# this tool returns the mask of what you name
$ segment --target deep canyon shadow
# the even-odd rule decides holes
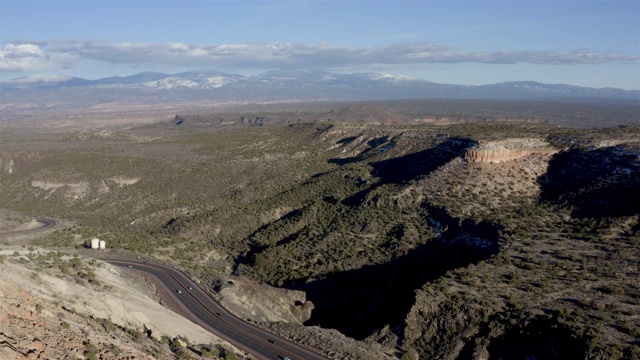
[[[383,185],[388,184],[399,184],[418,178],[416,177],[427,175],[455,159],[464,155],[469,148],[478,145],[476,141],[464,138],[451,138],[431,148],[402,156],[385,160],[369,163],[373,168],[372,175],[380,179],[376,183],[361,191],[343,200],[344,204],[350,206],[358,205],[370,192]],[[357,157],[348,162],[360,161],[364,160]],[[336,159],[332,159],[328,162],[335,162]]]
[[[234,261],[233,271],[236,272],[239,265],[243,263],[255,263],[255,257],[270,246],[265,244],[257,244],[253,243],[247,252],[239,255]],[[303,213],[303,209],[295,209],[279,218],[277,221],[285,221],[289,219],[301,216]],[[279,240],[276,245],[284,245],[296,239],[298,235],[294,233],[286,237]],[[262,231],[265,231],[272,223],[268,223],[261,226],[250,234],[247,238],[252,239]]]
[[[388,324],[394,326],[402,324],[415,299],[414,292],[427,282],[435,280],[450,270],[486,259],[498,251],[498,227],[488,223],[476,224],[468,220],[464,221],[452,218],[443,211],[433,213],[434,221],[446,228],[441,237],[437,238],[405,255],[385,264],[365,266],[356,270],[332,274],[321,280],[293,283],[289,287],[307,292],[307,299],[313,302],[315,306],[310,320],[304,325],[318,325],[324,328],[334,328],[346,335],[358,339],[363,339],[376,330]]]
[[[512,329],[502,336],[492,340],[487,350],[492,358],[508,360],[533,359],[576,359],[576,360],[585,358],[587,346],[584,341],[579,338],[570,330],[556,320],[539,318],[533,321],[522,328],[516,328]]]
[[[640,213],[640,147],[623,145],[596,149],[573,149],[555,154],[549,163],[546,174],[542,175],[538,179],[542,189],[540,200],[561,206],[568,206],[572,208],[572,216],[578,218],[600,218],[614,216],[628,216]]]

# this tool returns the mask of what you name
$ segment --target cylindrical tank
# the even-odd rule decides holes
[[[106,249],[106,241],[104,240],[100,240],[99,243],[99,248],[102,249]]]
[[[97,249],[99,248],[99,244],[100,240],[97,238],[93,238],[91,241],[91,248],[93,249]]]

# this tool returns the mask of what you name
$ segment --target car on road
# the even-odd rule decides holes
[[[282,360],[292,360],[287,356],[280,356],[278,357]]]
[[[128,268],[132,268],[134,266],[130,265],[127,265]]]
[[[274,344],[276,343],[276,341],[271,339],[267,339],[268,342]]]
[[[180,294],[183,292],[179,289],[178,289],[175,291],[179,294]]]
[[[217,317],[218,316],[222,316],[223,315],[219,312],[216,312]]]
[[[188,289],[191,290],[194,288],[190,286],[189,287],[188,285]]]

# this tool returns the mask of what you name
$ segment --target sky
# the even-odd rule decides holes
[[[145,71],[172,73],[194,70],[214,70],[250,76],[271,69],[317,70],[344,73],[372,72],[409,76],[440,83],[471,85],[491,84],[508,81],[535,81],[551,84],[560,83],[598,88],[609,87],[640,90],[640,1],[555,1],[547,0],[525,1],[233,1],[31,1],[0,0],[0,81],[38,74],[82,77],[88,79],[130,75]]]

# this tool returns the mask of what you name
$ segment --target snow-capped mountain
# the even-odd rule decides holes
[[[272,70],[253,76],[246,76],[215,71],[192,71],[174,74],[146,72],[124,77],[111,77],[95,80],[89,80],[73,77],[38,75],[0,82],[0,101],[14,103],[26,98],[33,102],[44,95],[50,101],[56,98],[96,103],[102,98],[112,101],[170,102],[200,100],[350,100],[406,99],[414,98],[503,99],[542,99],[627,101],[640,102],[640,92],[609,88],[598,89],[558,84],[551,85],[534,82],[507,82],[490,85],[474,86],[439,84],[402,75],[371,73],[344,74],[321,71],[285,70]]]
[[[231,83],[235,82],[244,77],[240,75],[228,74],[217,72],[186,72],[165,77],[161,79],[143,83],[143,85],[153,89],[166,90],[181,88],[198,89],[214,89],[219,88]]]
[[[65,76],[60,76],[44,74],[36,74],[31,76],[18,78],[16,79],[6,81],[6,83],[20,84],[51,83],[58,83],[70,80],[73,78]]]
[[[57,88],[59,87],[81,85],[85,84],[89,80],[74,77],[60,76],[44,74],[36,74],[34,75],[0,82],[0,88],[5,89],[23,89],[46,88]]]

